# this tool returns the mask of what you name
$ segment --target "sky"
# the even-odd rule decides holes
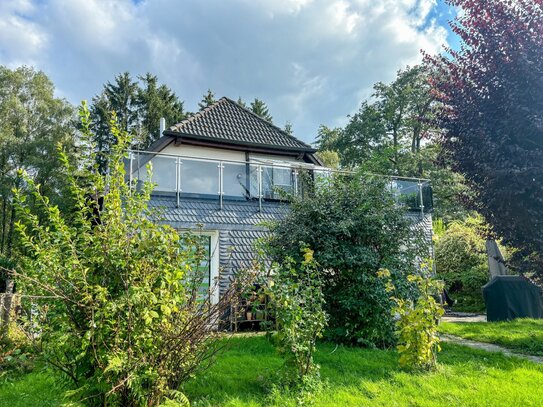
[[[241,98],[248,102],[256,97],[265,101],[276,125],[283,128],[287,121],[291,123],[295,136],[307,142],[313,142],[321,123],[329,127],[343,126],[348,120],[347,116],[356,112],[363,100],[371,97],[373,84],[379,81],[388,82],[394,79],[397,70],[421,61],[421,49],[431,53],[440,52],[445,44],[454,47],[458,44],[447,23],[456,13],[440,0],[85,0],[0,0],[0,64],[12,68],[27,64],[45,72],[55,84],[57,95],[75,104],[92,99],[116,74],[127,71],[135,76],[150,72],[171,88],[185,104],[185,110],[196,111],[203,94],[210,88],[217,97]]]

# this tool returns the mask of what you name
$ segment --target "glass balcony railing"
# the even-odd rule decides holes
[[[254,200],[259,202],[283,200],[286,194],[302,194],[308,176],[316,182],[324,182],[333,174],[334,170],[307,164],[294,163],[242,162],[197,158],[147,152],[131,151],[125,163],[127,178],[137,186],[146,181],[151,181],[156,185],[152,194],[175,196],[179,200],[186,197],[217,199],[222,208],[224,200]],[[390,187],[398,203],[406,206],[411,210],[425,212],[432,211],[432,190],[428,181],[419,179],[391,178]],[[147,168],[148,163],[152,164],[151,179],[148,179]]]

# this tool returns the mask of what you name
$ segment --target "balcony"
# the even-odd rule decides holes
[[[148,180],[147,164],[152,163],[152,181],[155,185],[153,195],[163,195],[176,197],[178,204],[181,199],[196,198],[216,200],[221,209],[226,201],[245,200],[254,200],[261,208],[263,201],[281,201],[286,194],[302,194],[306,179],[327,178],[334,170],[309,164],[302,163],[251,161],[247,162],[209,159],[138,151],[130,151],[125,163],[127,176],[130,181],[136,181],[136,185]],[[432,188],[427,180],[417,179],[389,177],[389,184],[393,194],[399,204],[407,206],[410,211],[428,212],[432,210]]]

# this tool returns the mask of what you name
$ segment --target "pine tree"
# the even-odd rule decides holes
[[[112,146],[116,141],[110,131],[111,112],[115,112],[120,129],[133,135],[134,142],[132,146],[143,151],[161,136],[159,132],[159,126],[160,118],[164,117],[167,123],[172,125],[182,120],[187,116],[184,111],[183,103],[172,90],[163,84],[159,84],[157,77],[148,73],[133,80],[128,72],[116,76],[113,82],[105,83],[102,93],[94,97],[92,102],[91,111],[92,128],[95,139],[93,141],[97,149],[96,156],[101,173],[106,173],[108,168],[108,159]]]
[[[165,118],[167,125],[173,125],[183,120],[186,116],[183,102],[179,100],[175,93],[164,84],[159,85],[157,76],[147,73],[143,76],[137,78],[142,82],[138,89],[135,103],[137,110],[139,121],[139,132],[137,142],[138,148],[144,150],[149,147],[152,143],[162,136],[159,128],[160,118]]]
[[[243,101],[241,97],[238,97],[237,104],[241,106],[242,107],[246,108],[247,107],[245,102]]]
[[[210,106],[214,103],[216,102],[215,95],[211,90],[212,89],[208,89],[206,93],[203,95],[202,99],[199,103],[198,105],[200,111]]]
[[[255,98],[253,102],[251,102],[250,106],[250,110],[265,120],[271,123],[272,123],[272,117],[269,112],[268,108],[265,102],[257,98]]]
[[[284,130],[287,134],[292,135],[293,133],[292,127],[292,123],[289,121],[288,121],[285,123]]]

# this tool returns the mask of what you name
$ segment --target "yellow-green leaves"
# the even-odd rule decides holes
[[[407,281],[416,287],[418,295],[415,299],[391,297],[397,303],[393,313],[397,315],[396,326],[398,338],[397,350],[400,355],[399,362],[401,366],[410,369],[432,370],[436,367],[436,355],[441,350],[437,333],[437,324],[444,311],[441,303],[436,300],[441,294],[444,284],[424,274],[432,267],[424,263],[421,267],[421,274],[414,274],[407,276]],[[395,293],[395,286],[391,283],[389,270],[380,270],[378,276],[386,281],[387,292]]]

